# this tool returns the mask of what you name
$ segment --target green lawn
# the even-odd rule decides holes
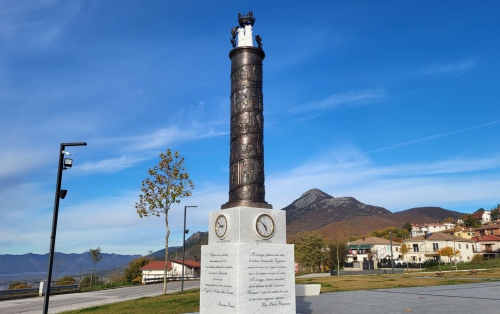
[[[375,289],[383,289],[407,287],[450,285],[479,282],[486,282],[494,280],[500,280],[500,268],[494,269],[481,270],[477,274],[473,274],[468,271],[454,272],[446,272],[443,277],[439,277],[433,272],[417,272],[402,274],[342,276],[331,276],[311,278],[297,278],[295,283],[302,284],[320,283],[322,287],[321,293],[330,292]],[[200,293],[199,288],[187,291],[161,296],[144,298],[67,312],[63,313],[122,314],[162,313],[167,314],[177,314],[193,312],[199,312],[199,301]]]

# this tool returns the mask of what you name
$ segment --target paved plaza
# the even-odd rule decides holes
[[[370,290],[328,293],[310,297],[297,297],[297,313],[303,314],[352,313],[361,314],[420,313],[424,314],[451,313],[500,313],[500,282],[495,282],[440,286]]]
[[[369,290],[329,293],[308,297],[297,297],[297,313],[304,314],[326,314],[333,313],[343,314],[348,313],[365,314],[418,313],[426,314],[453,313],[500,313],[500,281],[495,282],[425,287]],[[53,296],[50,300],[50,308],[49,313],[56,313],[73,309],[88,307],[161,294],[161,285],[151,285],[101,291]],[[0,313],[5,314],[38,314],[42,312],[43,298],[30,298],[0,302]],[[172,282],[169,286],[169,292],[180,291],[180,286]],[[194,288],[199,286],[199,282],[186,282],[186,288]]]

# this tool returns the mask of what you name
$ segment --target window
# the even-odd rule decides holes
[[[461,249],[461,244],[458,244],[458,248]]]
[[[466,244],[466,249],[468,249],[468,244]]]
[[[438,243],[433,243],[433,251],[435,252],[439,250],[439,248]]]
[[[413,251],[415,252],[419,252],[419,249],[418,244],[413,244]]]

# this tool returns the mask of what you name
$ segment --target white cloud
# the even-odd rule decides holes
[[[500,120],[496,120],[491,122],[471,127],[463,129],[456,131],[443,133],[429,136],[421,138],[414,140],[404,142],[388,146],[382,147],[367,151],[364,153],[373,153],[380,152],[397,148],[414,144],[435,139],[446,136],[453,135],[474,130],[482,128],[500,123]]]
[[[478,62],[474,59],[467,59],[457,63],[437,64],[430,64],[420,71],[419,70],[418,74],[423,75],[436,75],[450,73],[462,73],[467,70],[475,66]]]
[[[382,100],[387,97],[384,91],[380,89],[376,89],[372,90],[350,91],[349,92],[334,94],[327,97],[321,100],[312,102],[302,105],[298,107],[292,108],[292,112],[299,112],[321,110],[327,110],[336,108],[340,106],[358,106],[376,103]]]

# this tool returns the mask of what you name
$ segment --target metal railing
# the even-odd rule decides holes
[[[12,290],[0,290],[0,297],[1,297],[18,294],[37,294],[39,293],[39,289],[38,287],[36,288],[14,289]],[[54,292],[64,290],[79,290],[79,286],[78,284],[75,284],[71,285],[51,286],[51,292]]]
[[[152,277],[150,278],[143,278],[143,280],[142,281],[147,284],[149,283],[162,282],[164,281],[164,277]],[[167,281],[178,281],[182,280],[182,276],[167,276]],[[189,276],[184,276],[184,280],[198,280],[200,279],[200,275],[193,275]]]

